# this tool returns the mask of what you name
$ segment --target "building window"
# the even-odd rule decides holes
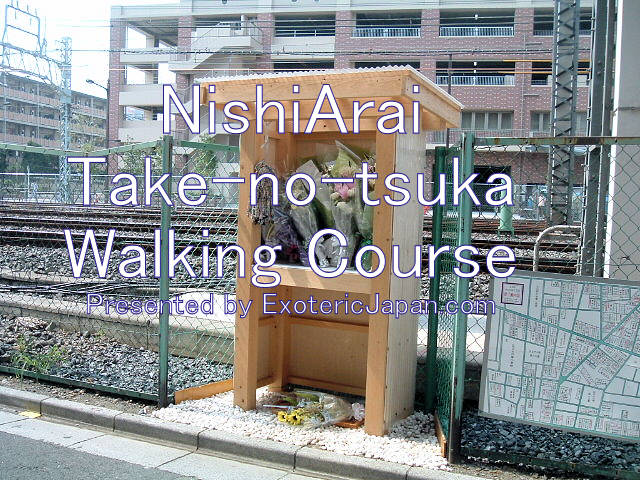
[[[531,124],[530,128],[531,132],[539,133],[543,133],[550,134],[550,112],[531,112]]]
[[[317,70],[334,69],[334,62],[274,62],[273,66],[273,70],[277,72],[289,72],[302,71]]]
[[[305,37],[328,36],[335,36],[335,15],[325,15],[323,16],[276,16],[275,21],[275,37]]]
[[[490,10],[485,9],[475,12],[472,10],[440,10],[440,27],[439,32],[440,36],[452,37],[485,36],[499,36],[501,37],[514,35],[514,24],[515,10]]]
[[[356,13],[356,24],[353,33],[354,37],[420,37],[421,12],[412,12],[392,13],[376,12],[374,13]]]
[[[587,112],[583,111],[584,112],[576,112],[576,134],[581,136],[586,135],[588,130],[587,119]]]
[[[551,86],[552,82],[552,62],[546,61],[534,61],[532,64],[532,68],[531,85],[536,86]],[[578,61],[578,73],[577,86],[588,86],[590,78],[590,61],[588,60]]]
[[[466,111],[462,113],[462,122],[461,126],[463,130],[486,131],[500,131],[511,130],[513,127],[513,111]]]
[[[550,112],[546,111],[547,112],[531,112],[531,125],[530,130],[534,133],[538,133],[547,135],[551,135],[551,121]],[[587,111],[580,111],[576,113],[576,135],[582,136],[587,134]]]
[[[547,8],[543,9],[534,9],[534,35],[539,36],[552,36],[553,34],[554,14],[553,9]],[[580,35],[591,35],[592,8],[584,8],[580,10]]]
[[[405,61],[399,60],[401,61],[360,61],[354,62],[354,68],[372,68],[388,66],[410,66],[416,69],[420,68],[420,61]]]
[[[452,85],[467,86],[509,86],[515,84],[515,62],[489,61],[464,61],[462,62],[452,62],[451,79]],[[448,85],[448,61],[440,61],[436,63],[436,79],[438,85]]]

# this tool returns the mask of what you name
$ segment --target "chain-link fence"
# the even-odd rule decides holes
[[[474,232],[471,243],[479,248],[480,259],[492,247],[502,244],[514,249],[517,269],[582,275],[640,281],[640,269],[636,255],[640,222],[640,184],[637,180],[640,169],[640,138],[592,138],[476,138],[473,154],[475,171],[480,177],[495,173],[509,173],[516,183],[513,207],[496,209],[485,206],[473,209]],[[533,426],[524,427],[480,417],[471,408],[463,414],[462,451],[465,455],[497,461],[539,466],[585,473],[595,473],[616,478],[634,478],[638,464],[626,462],[632,470],[619,467],[624,460],[600,456],[599,449],[637,452],[636,448],[624,442],[555,431]],[[549,150],[558,145],[575,145],[574,185],[569,198],[561,199],[563,204],[571,204],[566,225],[552,225],[548,220],[551,200],[546,182],[533,183],[549,174],[547,165],[537,161],[537,157],[548,158]],[[469,315],[467,341],[467,376],[484,354],[485,316]],[[488,297],[490,277],[485,273],[475,277],[469,293],[472,298]],[[571,452],[545,450],[545,442],[552,438],[577,445]],[[474,403],[477,399],[477,388],[467,389],[467,398]],[[486,193],[486,187],[475,185],[474,190],[478,197]],[[448,339],[442,339],[444,348],[437,344],[438,351],[447,352]],[[502,439],[502,431],[512,432],[512,441]],[[478,435],[478,431],[495,432],[493,437]],[[520,442],[520,430],[532,441]],[[596,154],[598,162],[595,166],[591,163]],[[439,342],[441,325],[437,325]],[[518,176],[513,173],[529,171]],[[583,451],[593,452],[584,456]],[[586,184],[582,172],[586,172]]]
[[[119,199],[129,198],[129,204],[120,208],[108,204],[112,177],[105,176],[106,165],[94,163],[89,167],[91,172],[90,206],[47,203],[64,197],[78,204],[83,202],[83,166],[71,163],[65,182],[60,175],[40,175],[32,182],[29,174],[22,176],[26,182],[23,195],[5,181],[1,185],[0,282],[0,370],[78,386],[98,389],[146,399],[156,399],[158,390],[157,317],[150,307],[158,300],[159,280],[154,275],[153,246],[154,229],[158,228],[159,210],[139,208],[140,194],[136,189],[121,192]],[[157,150],[161,144],[155,142],[94,153],[90,156],[109,155],[109,161],[119,165],[133,164],[132,158],[141,159]],[[77,152],[54,152],[63,157],[90,155]],[[25,154],[40,154],[38,148],[24,150]]]
[[[160,377],[168,378],[167,393],[231,376],[233,352],[233,317],[222,313],[222,295],[235,293],[235,266],[230,257],[222,278],[203,279],[191,279],[180,261],[168,292],[161,292],[161,283],[168,254],[157,248],[162,234],[173,222],[176,257],[189,243],[197,246],[188,261],[192,262],[198,252],[202,269],[203,246],[213,240],[220,245],[236,243],[237,193],[233,187],[214,183],[203,206],[176,207],[163,225],[162,211],[167,209],[158,192],[145,199],[145,185],[162,181],[164,152],[168,152],[166,140],[85,153],[47,150],[47,154],[57,166],[58,157],[105,157],[113,173],[107,174],[107,164],[91,163],[88,198],[84,197],[82,164],[72,164],[63,175],[22,173],[2,174],[0,182],[0,218],[0,371],[146,399],[164,401],[159,391]],[[206,178],[237,176],[237,148],[198,143],[199,150],[189,147],[176,147],[171,158],[174,166],[172,180],[161,182],[174,199],[183,174],[200,171]],[[210,296],[216,321],[190,316],[174,302],[180,292],[185,303],[190,299]],[[170,323],[169,350],[163,357],[160,329],[164,317]],[[43,155],[40,148],[20,147],[24,155]],[[203,229],[211,230],[211,241],[202,237]]]
[[[181,201],[176,201],[171,211],[171,228],[176,237],[176,256],[185,248],[195,247],[189,253],[187,263],[179,263],[174,272],[170,272],[170,291],[172,298],[180,298],[185,304],[190,301],[200,306],[197,312],[171,315],[169,326],[169,350],[171,354],[169,386],[170,391],[233,378],[234,336],[235,314],[227,309],[225,300],[231,300],[235,298],[237,252],[231,248],[227,252],[223,250],[236,244],[238,212],[238,184],[233,181],[239,177],[238,147],[183,141],[173,146],[172,163],[171,169],[176,187],[183,178],[186,186],[197,182],[191,174],[202,175],[209,182],[207,198],[200,197],[200,192],[193,191],[185,193],[185,197],[199,205],[185,207]],[[192,359],[197,371],[184,368],[182,358]]]
[[[224,254],[208,246],[228,247],[236,243],[238,211],[237,147],[191,142],[175,142],[163,165],[163,153],[168,151],[166,142],[157,141],[83,155],[107,155],[114,171],[129,172],[130,178],[107,173],[102,165],[92,165],[91,207],[83,207],[82,168],[71,168],[65,183],[57,174],[0,174],[1,221],[0,250],[0,371],[18,373],[150,399],[159,399],[159,377],[166,376],[168,394],[182,389],[233,377],[234,314],[224,312],[225,300],[235,294],[235,251]],[[518,269],[574,273],[579,269],[615,278],[637,280],[640,275],[636,252],[640,195],[640,139],[482,139],[476,139],[474,149],[463,156],[461,149],[428,153],[451,183],[451,163],[454,156],[463,157],[479,176],[475,191],[482,202],[491,174],[507,173],[514,179],[514,204],[511,208],[476,207],[468,214],[474,230],[468,242],[478,247],[480,259],[494,246],[504,244],[514,249]],[[443,434],[450,438],[454,391],[478,378],[485,342],[485,315],[472,314],[464,319],[446,314],[420,318],[419,341],[421,356],[416,389],[425,395],[427,408],[435,407]],[[571,217],[574,228],[539,235],[548,227],[549,194],[546,182],[549,147],[562,141],[577,144]],[[191,206],[179,202],[164,211],[158,194],[151,196],[151,205],[144,205],[144,158],[150,158],[152,184],[164,173],[172,173],[170,197],[174,198],[188,172],[206,177],[208,194],[201,203]],[[449,205],[425,210],[425,243],[454,246],[460,244],[460,211]],[[449,256],[440,256],[440,281],[423,279],[423,296],[444,301],[462,297],[466,289],[452,272],[455,260]],[[93,262],[92,245],[87,243],[85,263],[79,260],[87,230],[92,230],[100,259],[110,241],[113,249],[109,265]],[[488,298],[489,277],[484,267],[468,288],[470,299]],[[595,149],[599,151],[598,187],[590,190],[581,183]],[[145,306],[179,299],[183,306],[162,317]],[[174,252],[154,252],[158,236],[169,235],[169,227],[173,228]],[[212,315],[188,312],[185,303],[190,300],[209,307]],[[166,362],[160,356],[163,318],[167,331]],[[74,245],[74,258],[70,261],[63,230],[68,229]],[[61,185],[68,185],[68,205],[59,205]],[[582,219],[588,210],[596,217],[590,231]],[[185,189],[187,198],[199,200],[199,191]],[[477,400],[477,387],[467,389],[467,398]],[[173,273],[165,261],[171,253],[175,266]],[[187,248],[186,263],[175,259]],[[164,292],[159,278],[166,267]],[[466,323],[466,337],[459,330],[462,320]],[[89,293],[95,305],[86,306]],[[181,187],[198,183],[192,178]],[[72,268],[73,261],[80,263],[75,273]],[[141,302],[141,314],[133,301]]]

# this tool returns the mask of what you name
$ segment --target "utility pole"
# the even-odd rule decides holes
[[[52,86],[59,92],[61,105],[60,110],[60,134],[62,151],[69,148],[69,132],[71,112],[71,38],[65,37],[62,41],[62,60],[50,57],[47,53],[47,44],[43,36],[40,18],[37,13],[30,11],[29,7],[23,8],[12,0],[5,7],[5,18],[0,47],[2,52],[0,63],[0,68],[5,75],[11,72],[46,83]],[[59,200],[65,202],[70,199],[70,193],[68,189],[68,166],[65,157],[60,157],[59,162],[59,175],[60,179],[58,196]],[[6,111],[5,113],[5,136],[6,134]]]
[[[60,131],[61,143],[61,150],[68,151],[70,147],[70,123],[72,98],[71,89],[71,37],[64,37],[61,41],[61,51],[62,53],[61,66],[62,79],[60,101],[60,117],[61,127]],[[66,155],[60,155],[59,160],[60,196],[62,203],[70,203],[69,178],[69,169]]]
[[[599,188],[597,211],[594,268],[594,275],[603,276],[604,272],[605,238],[607,230],[606,210],[607,206],[606,200],[609,193],[611,146],[602,146],[598,186]],[[603,97],[603,108],[602,135],[609,136],[613,133],[611,128],[613,105],[614,68],[616,52],[616,0],[608,0],[607,19],[607,37],[605,57],[605,72],[603,88],[605,93]]]
[[[577,72],[578,68],[580,0],[555,0],[554,9],[554,34],[551,119],[553,136],[574,136],[576,132]],[[550,225],[571,224],[574,160],[575,155],[573,145],[550,146],[549,165],[547,180],[550,209],[548,216]]]
[[[594,18],[592,22],[590,91],[589,108],[589,119],[588,136],[603,136],[603,114],[604,106],[603,97],[607,94],[604,90],[605,70],[605,62],[607,43],[607,8],[608,0],[596,0],[594,7]],[[592,276],[594,272],[598,195],[598,184],[601,161],[608,161],[602,157],[602,150],[601,146],[596,146],[588,154],[586,167],[584,171],[584,191],[579,272],[582,275]]]

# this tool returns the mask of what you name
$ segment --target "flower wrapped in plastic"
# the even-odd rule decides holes
[[[308,429],[331,425],[350,419],[353,415],[353,410],[350,403],[337,396],[320,392],[315,392],[304,390],[294,390],[294,392],[278,394],[270,398],[272,404],[262,406],[277,411],[277,419],[283,423]]]

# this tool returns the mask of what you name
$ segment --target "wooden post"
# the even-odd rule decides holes
[[[253,261],[252,255],[256,248],[260,245],[261,239],[259,226],[253,224],[247,214],[249,207],[250,193],[249,178],[257,162],[260,147],[257,134],[255,132],[255,123],[252,123],[247,131],[241,136],[240,147],[240,177],[245,179],[245,183],[240,184],[238,220],[238,245],[246,252],[244,279],[240,279],[240,270],[238,276],[236,295],[236,301],[242,301],[245,305],[252,299],[254,304],[259,302],[259,294],[258,289],[252,285],[250,280]],[[250,309],[245,318],[240,318],[240,313],[236,312],[235,340],[234,404],[246,410],[254,409],[256,405],[256,392],[258,377],[258,336],[260,309],[255,307]]]
[[[386,394],[387,346],[389,322],[388,316],[380,312],[369,316],[369,329],[367,359],[366,406],[365,431],[370,434],[377,435],[384,435],[389,428],[384,418]],[[396,135],[384,135],[378,131],[376,135],[376,168],[378,176],[375,188],[375,198],[382,199],[385,194],[390,194],[384,185],[384,178],[395,171],[395,161]],[[382,200],[380,204],[374,208],[373,235],[373,244],[380,248],[384,252],[390,252],[393,235],[392,222],[393,208]],[[371,300],[377,292],[381,301],[390,298],[390,285],[389,280],[391,268],[388,261],[382,273],[372,280],[371,287]],[[377,258],[374,254],[372,263],[374,271],[378,264]]]

